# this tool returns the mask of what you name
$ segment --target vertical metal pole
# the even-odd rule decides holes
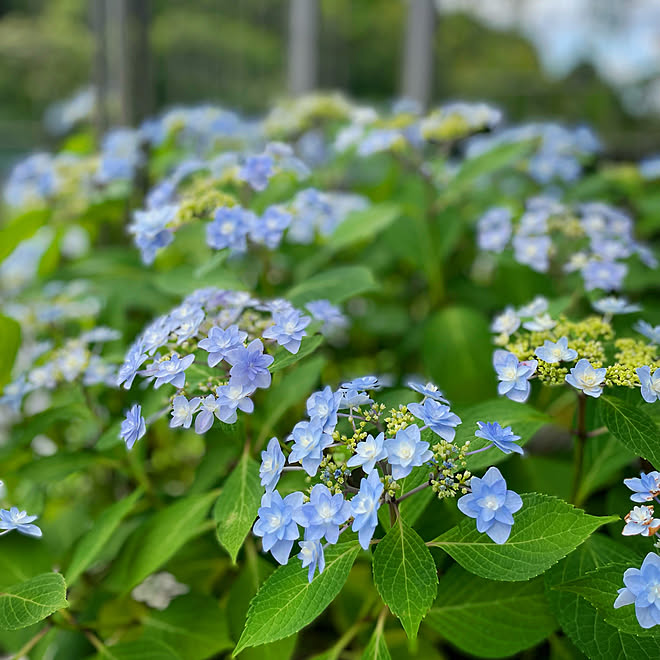
[[[289,90],[292,95],[300,95],[314,90],[318,83],[318,43],[320,12],[318,0],[290,0],[289,9],[288,75]]]
[[[408,0],[407,20],[404,46],[401,87],[402,96],[417,101],[424,107],[428,106],[432,95],[433,71],[433,45],[436,21],[436,12],[433,0]]]

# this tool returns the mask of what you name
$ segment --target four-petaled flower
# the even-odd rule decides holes
[[[183,395],[178,395],[173,400],[172,418],[170,422],[170,427],[173,428],[181,426],[186,429],[190,428],[193,416],[199,407],[201,401],[200,397],[195,397],[189,400]]]
[[[217,402],[218,408],[216,415],[222,422],[230,424],[235,422],[237,418],[237,409],[249,414],[253,412],[254,408],[254,402],[249,398],[254,392],[254,386],[238,383],[231,378],[228,384],[216,387]]]
[[[602,384],[604,381],[607,370],[605,367],[601,368],[594,368],[586,358],[581,358],[565,377],[566,382],[580,390],[585,394],[592,397],[597,398],[603,393]]]
[[[341,391],[332,392],[331,387],[327,386],[322,391],[316,392],[309,397],[307,401],[307,413],[311,419],[317,419],[321,422],[324,432],[331,433],[335,428],[337,424],[337,414],[342,397]]]
[[[436,385],[429,381],[425,384],[415,381],[409,381],[408,386],[415,391],[421,394],[425,397],[430,398],[443,403],[448,403],[443,394]]]
[[[314,419],[308,422],[304,421],[300,422],[295,425],[292,432],[291,437],[294,441],[291,452],[288,458],[290,464],[300,462],[308,475],[313,476],[315,475],[323,458],[323,450],[332,444],[332,436],[323,431],[323,426],[320,420]]]
[[[540,359],[547,363],[553,364],[563,361],[571,361],[575,360],[578,354],[576,350],[568,348],[568,338],[564,335],[556,343],[546,339],[543,346],[536,348],[535,355]]]
[[[157,389],[162,385],[168,383],[179,389],[184,387],[186,378],[185,371],[193,362],[195,358],[194,354],[187,355],[183,358],[179,358],[178,354],[174,353],[167,359],[152,364],[144,371],[145,375],[156,378],[153,388]]]

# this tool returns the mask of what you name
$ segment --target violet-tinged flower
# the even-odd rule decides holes
[[[592,303],[593,308],[597,311],[603,314],[610,315],[635,313],[641,311],[641,306],[634,304],[630,304],[626,298],[618,298],[614,296],[608,296]]]
[[[603,367],[597,369],[593,367],[587,359],[581,358],[566,376],[565,379],[568,383],[585,394],[592,397],[597,398],[601,395],[603,390],[602,385],[605,379],[607,369]]]
[[[205,433],[213,426],[214,416],[220,419],[220,405],[214,394],[210,394],[200,400],[200,409],[195,419],[195,432],[200,435]]]
[[[178,343],[181,343],[193,337],[197,332],[200,326],[205,319],[205,312],[200,308],[191,308],[187,314],[181,316],[179,324],[174,330]]]
[[[341,384],[341,388],[345,390],[357,390],[359,391],[376,390],[380,389],[381,385],[377,376],[363,376]]]
[[[200,397],[195,397],[189,400],[183,395],[178,395],[173,400],[172,418],[170,421],[170,428],[182,427],[187,429],[191,426],[194,413],[197,412],[200,402]]]
[[[158,389],[161,385],[169,383],[178,389],[184,388],[186,378],[185,374],[185,370],[194,362],[195,356],[191,354],[180,359],[178,354],[174,353],[168,359],[154,363],[147,368],[143,373],[147,376],[156,378],[153,388]]]
[[[645,336],[654,344],[660,344],[660,325],[655,326],[655,327],[646,321],[640,320],[633,326],[636,331]]]
[[[644,400],[649,403],[652,403],[660,399],[660,368],[656,368],[652,374],[649,366],[645,365],[636,369],[635,371],[641,383],[641,393]]]
[[[624,572],[623,579],[625,587],[618,590],[618,596],[614,603],[614,608],[619,608],[634,603],[636,617],[641,627],[648,629],[660,624],[660,556],[653,552],[646,554],[640,569],[630,568]]]
[[[271,383],[271,375],[268,368],[274,361],[273,356],[264,353],[263,343],[258,339],[254,339],[247,347],[239,347],[228,352],[225,358],[232,366],[230,376],[235,383],[250,387],[267,389]]]
[[[214,249],[230,248],[234,252],[245,252],[247,248],[246,237],[253,223],[254,218],[252,213],[239,206],[232,207],[221,207],[216,210],[214,220],[206,226],[207,244]]]
[[[147,356],[144,352],[144,345],[140,342],[132,345],[126,355],[124,362],[119,369],[116,383],[118,387],[123,383],[126,390],[130,389],[134,379],[140,367],[147,360]]]
[[[168,341],[173,328],[168,316],[164,316],[156,319],[145,328],[139,340],[142,345],[142,350],[149,355],[153,355],[159,348],[165,345]]]
[[[263,495],[258,513],[258,518],[253,527],[254,534],[261,537],[264,552],[270,551],[276,561],[282,565],[287,564],[294,541],[298,539],[300,534],[297,523],[304,524],[305,520],[302,510],[304,495],[300,492],[294,492],[282,498],[278,491],[271,491]]]
[[[420,430],[418,426],[414,424],[396,432],[395,438],[385,440],[384,446],[387,453],[388,461],[392,466],[392,477],[396,480],[406,477],[412,472],[413,467],[420,466],[431,459],[433,455],[428,442],[421,441]]]
[[[315,475],[323,458],[323,450],[332,444],[332,436],[323,431],[323,426],[320,420],[314,419],[308,422],[302,421],[297,423],[294,427],[290,437],[294,442],[291,453],[289,454],[288,461],[291,464],[299,462],[310,477]]]
[[[274,324],[268,327],[263,333],[263,337],[269,339],[273,339],[280,345],[293,354],[297,354],[300,348],[302,338],[307,335],[305,329],[311,321],[311,317],[302,315],[300,311],[294,309],[290,312],[278,313],[273,313],[273,318]]]
[[[655,535],[660,528],[660,520],[653,518],[654,506],[635,506],[625,517],[626,524],[622,531],[622,535],[626,536],[639,535],[648,537]]]
[[[268,492],[273,491],[279,480],[286,460],[277,438],[273,437],[269,442],[266,449],[261,452],[261,463],[259,471],[261,484]]]
[[[472,492],[461,497],[457,503],[459,510],[466,515],[476,519],[478,532],[485,533],[497,544],[504,544],[509,537],[514,521],[512,514],[521,509],[523,504],[519,495],[511,490],[507,490],[507,484],[497,467],[490,467],[483,478],[472,477],[470,483]]]
[[[153,262],[159,249],[166,247],[173,241],[173,231],[167,227],[178,211],[178,206],[169,204],[142,211],[138,210],[133,213],[133,223],[128,226],[128,232],[134,236],[136,246],[140,249],[143,262],[149,266]]]
[[[284,231],[288,228],[292,220],[291,214],[276,206],[269,206],[260,218],[257,218],[251,228],[250,237],[254,242],[265,245],[271,249],[277,248],[282,239]]]
[[[307,401],[307,413],[312,420],[317,419],[321,422],[324,432],[332,433],[337,424],[337,414],[342,397],[342,393],[339,391],[333,392],[328,385],[322,391],[316,392],[309,397]]]
[[[513,433],[510,426],[502,428],[500,424],[496,422],[483,422],[477,421],[478,430],[475,432],[475,436],[482,438],[490,442],[496,447],[506,454],[514,452],[518,453],[522,455],[525,451],[516,442],[521,438]]]
[[[522,402],[526,401],[531,390],[531,386],[528,380],[534,375],[538,362],[535,360],[520,362],[514,354],[504,350],[495,350],[493,357],[493,365],[496,371],[499,382],[498,387],[498,394],[506,396],[513,401]]]
[[[39,517],[35,516],[29,516],[26,511],[21,511],[16,507],[12,507],[8,510],[0,509],[0,529],[10,531],[15,530],[22,534],[38,538],[42,536],[42,532],[40,528],[32,523]]]
[[[437,401],[432,399],[426,399],[423,404],[415,403],[408,404],[407,408],[414,416],[421,420],[438,435],[448,442],[452,442],[455,436],[455,427],[461,424],[461,419],[455,414],[451,412],[449,406],[444,405]]]
[[[144,417],[142,415],[142,410],[140,404],[134,404],[126,414],[126,418],[122,421],[119,436],[126,444],[128,450],[131,450],[136,442],[144,436],[146,432],[146,425]]]
[[[429,381],[425,385],[420,382],[414,381],[408,381],[408,387],[428,398],[447,404],[448,403],[443,394],[436,385]]]
[[[384,488],[377,471],[373,470],[367,478],[361,479],[359,491],[351,500],[351,514],[353,518],[352,531],[358,533],[359,542],[362,548],[367,550],[378,523],[378,510],[380,506],[380,501]]]
[[[660,495],[660,472],[656,471],[648,473],[641,472],[639,477],[624,479],[623,483],[633,492],[630,499],[635,502],[641,503],[653,500]]]
[[[320,575],[324,571],[325,565],[324,549],[320,541],[305,540],[298,543],[302,551],[296,556],[301,560],[303,568],[309,567],[308,576],[308,580],[311,584],[317,567]]]
[[[323,484],[316,484],[311,490],[309,503],[304,503],[302,509],[305,520],[305,540],[321,540],[324,536],[331,545],[337,543],[339,534],[339,526],[345,522],[350,517],[350,503],[346,501],[341,493],[334,494]]]
[[[527,236],[517,235],[513,240],[516,261],[522,264],[527,265],[537,272],[547,272],[549,265],[549,255],[552,244],[551,239],[546,236]]]
[[[237,409],[250,414],[254,411],[254,402],[249,398],[255,391],[253,385],[238,383],[231,377],[229,383],[216,388],[217,399],[216,401],[218,408],[215,414],[222,421],[229,424],[234,423],[237,419]]]
[[[506,308],[504,312],[495,317],[491,325],[491,332],[502,333],[508,335],[513,334],[520,326],[521,320],[513,307],[510,306]]]
[[[582,268],[581,273],[584,280],[584,285],[586,290],[601,289],[606,291],[620,289],[628,269],[626,264],[609,261],[592,260]]]
[[[312,301],[305,304],[305,306],[315,320],[323,322],[321,333],[325,335],[333,335],[344,329],[348,324],[348,320],[338,307],[332,304],[328,300],[322,299],[320,300]]]
[[[360,406],[369,404],[373,402],[371,398],[365,393],[354,389],[348,390],[341,389],[342,397],[340,404],[340,409],[352,409]]]
[[[198,346],[209,353],[208,360],[208,366],[214,367],[227,356],[229,352],[237,348],[244,347],[244,343],[248,336],[247,332],[241,331],[237,325],[232,325],[225,329],[215,326],[210,329],[207,337],[199,342]]]
[[[347,461],[346,465],[351,468],[361,466],[365,474],[370,474],[375,468],[376,463],[387,458],[387,453],[384,447],[384,433],[382,432],[375,437],[370,434],[362,441],[357,444],[355,448],[355,454]]]
[[[239,170],[238,177],[239,179],[248,183],[255,191],[263,191],[267,187],[269,179],[274,175],[273,158],[264,154],[247,157],[244,166]]]
[[[489,251],[500,253],[504,250],[508,243],[512,233],[511,214],[510,209],[502,207],[497,207],[489,210],[480,218],[477,224],[478,245],[481,250]]]
[[[568,348],[568,340],[566,336],[562,336],[556,343],[549,340],[544,340],[544,345],[536,348],[535,355],[540,359],[547,363],[552,364],[558,363],[564,361],[572,361],[576,359],[578,354],[576,350]]]

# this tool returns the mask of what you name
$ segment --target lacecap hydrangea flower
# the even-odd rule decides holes
[[[0,509],[0,530],[4,530],[0,535],[6,534],[13,530],[15,530],[24,535],[35,537],[42,537],[42,531],[38,526],[33,524],[37,517],[28,515],[26,511],[21,511],[16,507],[12,507],[8,510]]]

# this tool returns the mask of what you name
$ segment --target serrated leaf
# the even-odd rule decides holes
[[[462,424],[457,427],[454,443],[459,446],[470,440],[470,451],[481,449],[491,443],[486,440],[475,436],[478,421],[487,422],[498,422],[503,427],[511,426],[513,433],[522,438],[516,443],[523,447],[541,427],[552,422],[551,418],[527,404],[518,403],[505,398],[498,398],[462,408],[457,406],[453,411],[462,419]],[[493,449],[473,455],[467,458],[467,467],[473,472],[501,462],[508,456],[494,447]]]
[[[0,314],[0,392],[2,392],[2,387],[10,380],[13,366],[21,341],[21,334],[20,325],[12,318]]]
[[[660,638],[660,631],[656,627],[648,629],[642,628],[636,618],[634,605],[614,609],[613,604],[618,594],[618,589],[623,587],[623,574],[629,568],[633,567],[638,568],[641,562],[637,561],[632,563],[628,562],[619,562],[607,564],[587,573],[583,576],[557,585],[556,589],[575,593],[584,598],[597,609],[606,622],[624,633],[640,636]]]
[[[608,624],[593,606],[583,598],[573,593],[556,589],[555,587],[608,563],[619,561],[631,562],[630,566],[641,561],[629,548],[601,535],[594,535],[574,552],[545,574],[546,593],[551,607],[564,632],[581,652],[590,658],[600,658],[610,660],[658,660],[658,643],[656,639],[627,634]]]
[[[601,526],[618,520],[617,516],[598,517],[589,515],[558,498],[536,493],[522,494],[523,508],[514,515],[514,524],[509,538],[504,544],[498,545],[491,541],[487,535],[477,532],[475,520],[467,519],[432,541],[430,545],[440,547],[469,571],[487,579],[506,581],[522,581],[538,576],[571,552]]]
[[[264,490],[260,483],[259,472],[259,464],[247,454],[243,454],[240,461],[224,484],[223,489],[216,502],[213,515],[217,525],[216,532],[218,540],[230,555],[234,563],[241,547],[254,522]]]
[[[44,619],[53,613],[69,606],[66,597],[66,584],[62,575],[58,573],[45,573],[20,584],[4,589],[0,594],[0,630],[16,630],[30,626]]]
[[[336,304],[363,293],[374,290],[378,287],[371,271],[363,266],[341,266],[317,274],[308,278],[288,291],[285,297],[296,306],[301,306],[310,301],[321,299],[326,299]]]
[[[89,568],[111,538],[124,517],[131,511],[142,494],[142,490],[138,489],[132,494],[109,507],[102,513],[96,521],[93,528],[79,541],[66,573],[66,578],[69,585],[73,584],[83,572]]]
[[[159,511],[148,520],[137,528],[123,548],[106,581],[106,587],[116,591],[128,591],[158,569],[176,554],[178,550],[199,533],[199,526],[206,519],[208,511],[217,495],[213,492],[202,495],[195,495],[181,499],[164,509]]]
[[[431,606],[436,595],[438,580],[435,564],[429,551],[421,537],[399,517],[397,521],[378,544],[374,553],[373,564],[374,583],[385,604],[400,620],[408,637],[415,640],[421,622]]]
[[[656,466],[660,466],[660,448],[657,443],[657,439],[660,432],[653,419],[640,409],[627,403],[616,397],[604,395],[600,397],[601,404],[600,411],[603,422],[612,434],[616,438],[637,455],[651,462]]]
[[[440,581],[438,591],[440,595],[424,621],[462,651],[483,658],[499,658],[508,657],[538,644],[556,629],[557,624],[545,596],[543,578],[537,578],[526,582],[504,583],[483,579],[466,571],[458,565],[453,565]]]
[[[303,338],[299,351],[295,354],[290,353],[289,351],[281,347],[276,351],[274,361],[269,369],[273,373],[285,368],[299,361],[312,353],[323,343],[324,339],[322,335],[318,334]]]
[[[346,580],[360,549],[358,543],[342,543],[327,547],[325,552],[326,564],[324,572],[315,576],[312,582],[308,582],[308,570],[302,568],[296,559],[292,559],[288,564],[277,569],[265,582],[251,603],[245,628],[234,651],[235,656],[245,648],[259,645],[285,638],[297,632],[320,615],[340,591]]]

